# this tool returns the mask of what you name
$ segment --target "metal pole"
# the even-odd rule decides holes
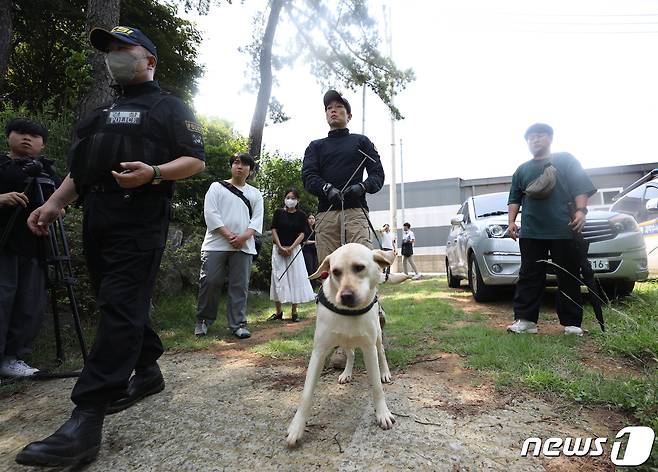
[[[366,112],[366,85],[364,82],[362,92],[362,132],[361,134],[365,135]]]
[[[395,137],[395,120],[392,113],[390,117],[391,135],[391,173],[389,195],[390,221],[390,228],[396,239],[398,238],[397,231],[398,227],[397,214],[397,180],[396,175],[397,171],[395,151],[396,142]],[[383,7],[385,29],[389,55],[391,59],[393,58],[392,35],[391,14],[391,8],[384,5]],[[391,270],[397,271],[397,263]],[[391,80],[391,90],[393,91],[394,85]],[[393,105],[393,96],[391,96],[391,105]]]
[[[406,222],[405,215],[405,194],[404,183],[403,168],[404,170],[403,163],[403,149],[402,138],[400,138],[400,176],[401,198],[401,217],[403,224]]]

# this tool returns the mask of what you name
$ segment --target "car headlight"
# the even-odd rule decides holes
[[[489,237],[494,238],[504,238],[509,237],[508,230],[508,225],[491,224],[486,227],[486,230]]]
[[[635,232],[639,231],[639,227],[636,221],[632,216],[624,214],[618,214],[608,219],[611,225],[618,233],[631,232]]]

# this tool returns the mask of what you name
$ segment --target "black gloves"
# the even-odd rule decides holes
[[[340,191],[328,183],[323,187],[323,192],[329,202],[335,205],[340,205],[342,200],[342,196]]]
[[[354,184],[346,188],[343,194],[343,199],[348,200],[354,200],[358,199],[365,194],[365,187],[363,183],[357,183],[359,184]]]

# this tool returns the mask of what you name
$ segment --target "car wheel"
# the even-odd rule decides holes
[[[460,286],[460,278],[456,277],[453,276],[448,259],[448,258],[445,259],[446,269],[446,273],[448,286],[451,288],[459,288]]]
[[[634,288],[635,282],[626,280],[617,280],[615,281],[602,281],[601,286],[605,294],[610,300],[619,299],[629,296],[632,292]]]
[[[493,300],[495,295],[493,288],[485,284],[482,278],[475,256],[473,254],[469,259],[469,268],[468,272],[469,284],[475,301],[480,302],[485,302]]]

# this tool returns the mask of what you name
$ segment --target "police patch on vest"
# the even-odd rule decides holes
[[[118,124],[139,125],[141,122],[141,112],[137,111],[110,111],[107,118],[106,124],[112,125],[114,124]]]
[[[185,121],[186,128],[191,132],[194,133],[203,134],[203,128],[200,124],[193,122],[189,121]]]

